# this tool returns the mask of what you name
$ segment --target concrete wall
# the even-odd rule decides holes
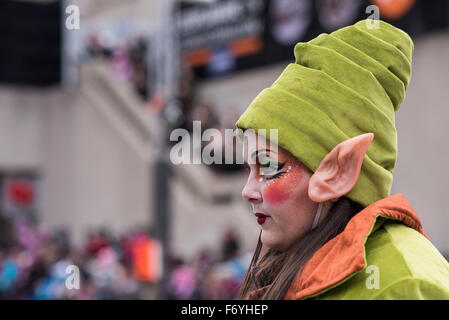
[[[83,95],[77,97],[74,93],[59,98],[71,102],[66,105],[62,103],[52,105],[49,114],[47,141],[47,160],[45,164],[45,181],[44,186],[45,194],[42,221],[51,226],[63,226],[69,228],[78,243],[86,232],[103,226],[114,232],[123,232],[135,226],[147,226],[152,220],[150,205],[152,201],[150,166],[133,150],[131,145],[120,135],[88,98]]]
[[[173,217],[172,234],[172,247],[175,253],[191,257],[201,249],[219,250],[222,236],[227,228],[232,228],[238,235],[244,252],[249,252],[254,250],[258,238],[259,230],[252,214],[252,210],[248,204],[241,201],[241,187],[245,182],[243,176],[229,177],[214,176],[209,168],[198,165],[186,165],[178,170],[187,170],[196,176],[193,183],[212,189],[215,184],[215,196],[225,195],[229,196],[229,203],[215,203],[212,197],[204,197],[196,191],[196,187],[187,188],[179,174],[172,184],[171,190],[173,195],[172,212]]]
[[[395,179],[392,190],[393,193],[402,193],[406,196],[421,218],[425,232],[440,250],[449,253],[449,209],[446,202],[447,192],[449,188],[449,171],[447,166],[449,157],[449,46],[449,32],[443,32],[432,36],[416,40],[413,60],[411,81],[404,102],[396,114],[396,120],[398,135],[398,159],[394,175]]]
[[[42,166],[44,159],[44,154],[41,147],[44,143],[45,123],[45,115],[42,111],[45,107],[47,94],[37,90],[29,89],[24,91],[13,87],[0,87],[0,170],[9,169],[32,169]]]
[[[86,83],[79,88],[72,90],[63,90],[59,88],[44,89],[0,87],[0,170],[5,172],[22,169],[38,171],[42,179],[41,192],[40,221],[50,227],[66,227],[78,244],[87,231],[104,226],[114,232],[124,232],[135,226],[147,227],[152,221],[152,193],[151,157],[149,153],[148,141],[142,141],[135,129],[112,109],[118,98],[109,96],[107,91],[93,88],[93,83]],[[99,82],[98,78],[92,81]]]

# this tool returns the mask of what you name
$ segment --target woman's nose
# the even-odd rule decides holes
[[[242,191],[242,197],[249,202],[254,202],[261,201],[262,197],[260,192],[254,179],[250,176],[247,181],[247,182]]]

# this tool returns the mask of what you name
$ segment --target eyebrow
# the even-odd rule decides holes
[[[266,151],[276,153],[275,151],[268,149],[261,149],[257,150],[251,154],[251,158],[255,157],[260,152]]]

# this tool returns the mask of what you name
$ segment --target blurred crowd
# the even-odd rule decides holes
[[[109,63],[116,77],[120,80],[130,82],[133,86],[140,97],[145,100],[148,98],[147,77],[148,77],[146,64],[147,42],[143,36],[139,36],[126,41],[117,41],[113,44],[109,41],[102,40],[102,38],[99,34],[91,33],[86,46],[86,53],[85,60],[94,59],[104,59]]]
[[[238,238],[231,228],[225,232],[221,241],[221,249],[218,255],[206,250],[199,251],[191,263],[186,263],[182,258],[176,257],[172,260],[172,271],[170,275],[167,290],[169,299],[236,299],[239,289],[251,260],[251,254],[240,254],[240,246]]]
[[[143,239],[148,239],[147,233],[141,230],[133,230],[119,237],[114,237],[105,230],[92,231],[86,238],[82,246],[74,248],[71,244],[65,231],[50,230],[24,217],[19,217],[13,223],[13,241],[0,249],[0,299],[80,299],[84,300],[97,299],[155,299],[160,297],[158,287],[154,281],[142,280],[136,272],[136,246]],[[171,257],[164,297],[170,299],[235,299],[250,258],[240,254],[238,237],[229,229],[222,239],[220,252],[213,252],[209,250],[202,250],[189,262],[183,257]],[[68,266],[76,265],[80,273],[79,288],[68,287]]]

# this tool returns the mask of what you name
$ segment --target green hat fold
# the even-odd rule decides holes
[[[294,48],[295,62],[288,65],[271,87],[263,90],[253,101],[236,123],[236,127],[242,129],[251,128],[255,130],[266,129],[269,140],[269,129],[278,129],[278,144],[293,154],[313,172],[317,169],[321,161],[337,144],[350,138],[368,132],[373,132],[375,136],[365,156],[359,178],[355,186],[346,196],[354,201],[366,206],[389,195],[392,183],[397,153],[397,143],[394,113],[400,106],[410,79],[413,43],[406,33],[380,20],[378,29],[369,29],[365,19],[354,25],[340,29],[330,34],[323,34],[306,43],[299,42]]]

